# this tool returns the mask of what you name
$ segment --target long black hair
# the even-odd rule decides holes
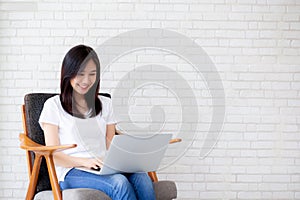
[[[98,99],[100,76],[100,62],[98,57],[95,51],[91,47],[83,45],[79,45],[70,49],[65,56],[62,63],[61,72],[61,78],[60,87],[61,91],[60,98],[61,104],[65,111],[72,115],[77,117],[84,118],[85,116],[76,110],[73,104],[74,101],[73,96],[73,88],[71,84],[71,79],[75,78],[79,71],[85,68],[86,65],[89,60],[92,59],[96,65],[96,80],[94,84],[90,89],[85,95],[85,99],[87,103],[89,109],[92,109],[92,115],[90,116],[95,116],[99,114],[102,110],[102,104],[99,98]]]

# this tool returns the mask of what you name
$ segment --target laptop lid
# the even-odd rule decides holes
[[[156,171],[158,168],[168,146],[168,144],[173,134],[157,134],[155,135],[133,135],[135,136],[127,135],[118,135],[114,136],[109,149],[105,158],[103,166],[98,174],[106,175],[104,174],[125,173],[130,173],[143,172]]]

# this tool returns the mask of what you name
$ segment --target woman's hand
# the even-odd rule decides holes
[[[86,168],[91,169],[97,170],[103,167],[103,161],[99,158],[81,158],[81,162],[80,160],[82,166]]]

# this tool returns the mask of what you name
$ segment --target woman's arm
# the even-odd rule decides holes
[[[92,168],[96,169],[100,167],[102,167],[102,162],[100,159],[92,158],[82,158],[78,157],[70,156],[62,152],[55,152],[53,156],[54,156],[54,160],[56,165],[68,168],[77,167],[85,167],[90,169]],[[51,124],[46,123],[42,123],[43,128],[45,137],[45,142],[47,146],[57,145],[61,145],[60,144],[58,133],[58,126]]]
[[[108,151],[111,142],[115,134],[115,124],[109,124],[108,126],[107,124],[106,131],[106,148]]]

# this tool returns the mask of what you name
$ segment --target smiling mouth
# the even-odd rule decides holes
[[[85,90],[89,88],[89,86],[84,86],[78,85],[80,89]]]

